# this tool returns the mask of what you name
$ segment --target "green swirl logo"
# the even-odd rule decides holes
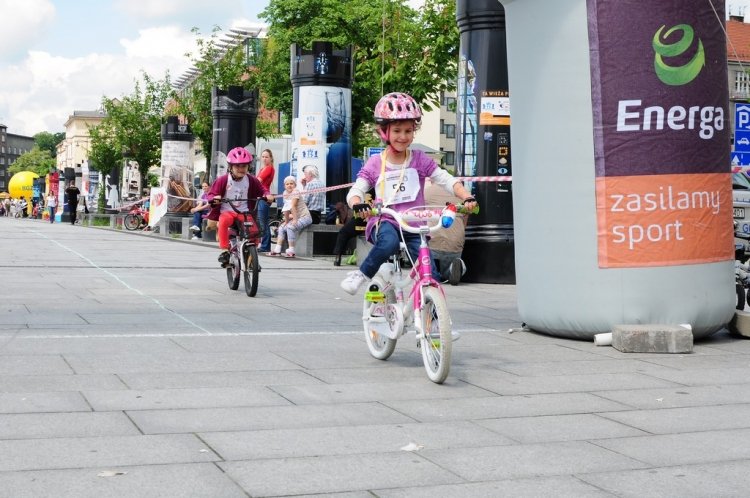
[[[698,38],[697,50],[691,60],[682,66],[672,66],[666,63],[664,59],[684,54],[693,44],[694,32],[692,27],[686,24],[679,24],[662,33],[666,26],[662,25],[653,37],[652,45],[655,52],[654,67],[657,76],[664,84],[675,86],[685,85],[695,79],[705,64],[705,55],[702,41]],[[678,31],[682,31],[682,37],[674,43],[665,43],[661,41]]]

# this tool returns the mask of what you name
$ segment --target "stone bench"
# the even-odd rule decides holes
[[[325,254],[329,255],[333,253],[333,249],[340,226],[323,224],[312,224],[301,231],[297,238],[295,245],[295,251],[297,256],[304,257],[311,257],[317,254]],[[287,244],[286,241],[282,247],[282,251],[286,250]]]

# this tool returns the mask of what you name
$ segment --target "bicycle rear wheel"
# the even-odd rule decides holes
[[[257,293],[259,273],[260,269],[258,257],[257,248],[253,243],[246,243],[244,246],[245,258],[246,264],[244,274],[244,284],[246,292],[249,297],[254,297]]]
[[[371,322],[372,315],[374,308],[378,303],[374,303],[368,300],[366,292],[363,302],[363,316],[362,316],[364,331],[367,344],[370,353],[375,359],[385,360],[389,358],[394,351],[396,344],[396,339],[392,339],[385,335],[377,331],[377,327]],[[383,314],[388,326],[392,326],[396,318],[391,315],[392,311],[392,306],[396,301],[395,294],[392,289],[385,293],[385,302],[381,303],[384,310]],[[375,276],[370,283],[371,288],[374,284],[378,289],[382,289],[386,286],[380,277]]]
[[[123,223],[124,227],[128,230],[135,230],[139,227],[141,223],[141,219],[140,215],[129,214],[125,216]]]
[[[452,349],[451,322],[446,301],[440,289],[435,287],[423,287],[422,291],[424,295],[424,307],[421,311],[419,317],[422,326],[423,334],[420,340],[420,346],[422,353],[423,361],[427,374],[431,381],[439,384],[443,383],[449,374]]]
[[[236,250],[233,248],[230,252],[229,266],[226,267],[228,285],[231,290],[237,290],[239,286],[241,268],[240,266],[241,262],[239,260]]]

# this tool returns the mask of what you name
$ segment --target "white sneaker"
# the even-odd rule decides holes
[[[348,273],[347,277],[340,283],[341,288],[351,295],[354,295],[362,284],[368,279],[361,271],[357,270]]]
[[[194,231],[200,231],[200,228],[198,226],[194,225],[190,226],[189,230]]]
[[[200,240],[200,238],[196,236],[192,236],[190,240]]]

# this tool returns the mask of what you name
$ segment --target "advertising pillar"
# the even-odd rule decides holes
[[[494,176],[512,176],[510,124],[510,94],[508,80],[505,29],[505,13],[502,5],[496,0],[457,0],[456,14],[460,35],[456,136],[457,175],[471,177]],[[462,257],[467,263],[466,281],[489,283],[515,283],[513,207],[511,181],[503,182],[466,182],[467,186],[480,204],[480,214],[470,217],[465,233],[465,244]]]
[[[234,147],[245,147],[250,150],[249,146],[255,143],[258,95],[258,90],[247,90],[239,86],[230,86],[225,90],[214,87],[212,91],[212,107],[213,127],[210,180],[211,184],[218,176],[226,173],[227,169],[226,154]]]
[[[169,116],[161,127],[162,148],[161,159],[162,171],[161,176],[162,180],[161,187],[165,189],[168,197],[167,206],[167,213],[188,216],[194,203],[195,193],[193,182],[194,171],[193,158],[193,150],[194,138],[188,125],[180,124],[176,116]]]
[[[351,88],[353,80],[353,63],[351,47],[335,51],[331,42],[313,42],[311,50],[305,50],[295,44],[291,44],[291,79],[293,87],[293,145],[291,174],[301,179],[301,169],[308,165],[316,165],[320,179],[327,187],[349,183],[351,176]],[[328,205],[345,199],[346,189],[332,190],[326,196]]]
[[[690,324],[695,338],[721,330],[733,317],[735,303],[729,125],[726,39],[723,32],[724,3],[699,0],[633,0],[625,2],[598,0],[504,0],[508,21],[509,70],[514,119],[514,210],[516,217],[516,260],[518,307],[521,318],[530,328],[555,335],[584,338],[611,331],[614,325],[662,324],[671,325]]]

